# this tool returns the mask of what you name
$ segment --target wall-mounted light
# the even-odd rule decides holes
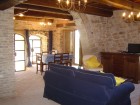
[[[18,16],[23,17],[25,15],[23,13],[19,13]]]
[[[13,17],[13,20],[15,20],[15,17]]]
[[[14,15],[22,17],[24,16],[27,11],[28,13],[28,9],[24,11]]]

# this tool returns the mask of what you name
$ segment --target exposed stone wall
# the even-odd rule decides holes
[[[80,14],[75,12],[71,12],[72,16],[73,15],[76,25],[77,25],[81,35],[81,40],[83,55],[89,54],[93,54],[99,56],[99,53],[102,51],[107,51],[114,52],[122,50],[126,50],[127,48],[128,43],[140,43],[140,30],[139,32],[140,25],[139,27],[140,23],[139,22],[133,23],[126,23],[122,20],[121,15],[121,11],[115,11],[113,16],[109,18],[97,16],[91,15]]]
[[[59,53],[64,52],[65,48],[64,47],[65,42],[64,44],[64,33],[65,35],[64,29],[60,28],[56,28],[56,27],[55,23],[53,26],[40,26],[39,22],[26,21],[16,20],[15,19],[14,24],[15,28],[14,26],[15,33],[20,34],[24,36],[25,33],[24,32],[25,29],[31,30],[35,30],[34,31],[30,31],[30,34],[38,36],[42,39],[42,51],[48,51],[46,50],[47,48],[47,39],[49,37],[46,38],[47,35],[48,37],[48,32],[47,31],[52,30],[53,32],[53,49],[57,50]],[[45,33],[42,32],[46,31]]]
[[[54,24],[51,26],[45,25],[47,26],[41,26],[39,22],[29,21],[15,20],[14,23],[15,27],[13,28],[16,30],[22,30],[26,29],[31,30],[39,30],[46,31],[51,30],[55,30],[56,28],[55,24]]]
[[[42,52],[47,51],[48,47],[48,32],[42,31],[29,31],[31,37],[31,35],[32,35],[40,37],[41,41],[41,50]]]
[[[133,23],[126,23],[122,20],[121,15],[122,12],[121,11],[118,11],[114,12],[113,18],[112,16],[109,20],[108,18],[108,23],[107,27],[108,33],[106,36],[106,43],[105,50],[107,51],[111,51],[126,50],[127,48],[128,43],[140,43],[140,32],[139,30],[140,24],[139,22]]]
[[[84,14],[71,11],[72,12],[70,12],[74,19],[76,25],[80,33],[80,39],[82,47],[82,51],[83,55],[91,54],[92,53],[91,48],[89,44],[88,35],[90,34],[87,34],[91,32],[89,32],[90,29],[91,28],[87,25],[91,24],[89,22],[91,21],[88,21],[87,16]],[[89,29],[85,29],[88,28],[89,28]]]
[[[56,29],[55,25],[51,26],[47,27],[49,26],[40,26],[39,22],[23,21],[15,20],[14,24],[15,26],[15,33],[20,33],[18,34],[24,35],[25,33],[24,34],[24,29],[32,30],[36,30],[34,31],[30,31],[30,35],[40,36],[39,37],[41,38],[42,42],[42,51],[47,51],[48,43],[48,32],[49,30],[53,30],[53,48],[57,50],[59,51],[57,52],[63,52],[63,46],[62,48],[63,42],[63,37],[61,29]]]
[[[15,76],[14,71],[15,73],[14,58],[14,29],[13,31],[14,27],[13,18],[12,18],[14,13],[14,9],[12,8],[2,11],[0,11],[0,97],[2,97],[13,96],[15,92]]]
[[[57,29],[53,34],[53,49],[57,50],[59,54],[60,53],[63,52],[64,48],[63,49],[64,45],[63,46],[64,43],[63,38],[64,40],[63,35],[64,37],[63,32],[61,29]]]

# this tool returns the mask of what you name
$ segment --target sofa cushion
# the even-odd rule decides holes
[[[64,66],[56,64],[50,64],[50,70],[55,72],[60,73],[66,76],[70,76],[74,77],[75,75],[73,70],[71,69],[75,69],[74,68],[66,66]]]
[[[85,72],[78,70],[76,71],[75,72],[75,77],[79,79],[86,80],[84,81],[95,83],[101,85],[103,85],[109,88],[114,88],[115,86],[115,85],[114,81],[110,75],[109,77],[107,73],[107,75],[100,74],[96,72],[97,73],[93,72],[95,73],[92,72],[92,73],[87,72],[83,71]]]
[[[126,81],[126,79],[120,77],[116,77],[115,75],[116,85],[117,86],[118,86]]]
[[[98,61],[96,56],[93,56],[91,57],[85,61],[85,66],[89,69],[97,68],[101,65],[99,61]]]

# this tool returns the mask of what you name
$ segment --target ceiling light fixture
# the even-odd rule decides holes
[[[46,23],[50,26],[53,24],[50,22]]]
[[[71,11],[69,10],[80,12],[84,11],[86,9],[87,1],[88,0],[56,0],[58,1],[57,5],[58,3],[59,8],[63,10],[66,10]]]
[[[125,22],[129,23],[139,21],[140,19],[140,12],[128,11],[126,11],[122,13],[122,18]]]
[[[44,17],[43,19],[44,20],[39,23],[41,26],[47,26],[45,25],[51,26],[53,23],[53,19],[47,19],[47,21]]]
[[[48,25],[44,22],[43,22],[38,23],[42,26],[45,26]]]
[[[134,7],[133,5],[131,10],[125,10],[122,14],[122,18],[125,22],[129,23],[133,22],[140,21],[140,12],[138,12],[134,11]]]

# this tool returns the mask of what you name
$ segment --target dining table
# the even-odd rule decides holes
[[[42,62],[48,64],[50,62],[54,62],[54,54],[43,54],[42,57]],[[74,54],[69,54],[69,59],[73,60],[72,59],[74,58],[73,55]]]

